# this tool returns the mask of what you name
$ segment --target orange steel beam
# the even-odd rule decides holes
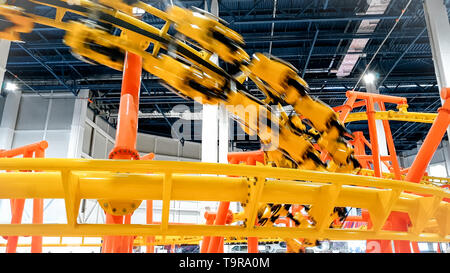
[[[32,158],[30,157],[43,158],[45,155],[45,149],[48,148],[48,141],[42,141],[35,143],[9,150],[4,150],[0,151],[0,157],[12,157],[21,156],[21,155],[25,158]],[[25,203],[25,199],[11,199],[11,216],[12,214],[11,223],[20,224],[22,220],[23,212]],[[33,216],[32,220],[33,224],[43,224],[43,199],[33,199]],[[6,253],[15,253],[17,249],[18,241],[18,236],[10,236],[7,238]],[[31,251],[33,253],[42,253],[42,236],[32,236]]]
[[[25,155],[26,153],[35,152],[41,151],[41,153],[46,149],[48,148],[48,142],[46,141],[42,141],[35,143],[24,146],[17,148],[9,150],[0,150],[0,157],[15,157],[21,155]]]
[[[388,120],[384,120],[382,121],[383,125],[387,144],[390,158],[395,176],[396,180],[401,180],[401,174],[400,167],[396,153],[396,151],[389,122]],[[384,102],[380,101],[378,104],[380,108],[380,111],[386,111],[386,108]]]
[[[230,153],[228,154],[228,158],[233,160],[234,161],[242,161],[246,163],[248,165],[256,165],[256,162],[261,162],[259,163],[265,164],[264,151],[260,150],[257,151],[236,153]],[[247,249],[248,253],[258,253],[258,238],[256,237],[249,237],[247,241]],[[236,164],[238,163],[233,163]]]
[[[393,161],[395,176],[401,178],[399,165],[397,159],[391,131],[388,122],[383,122],[383,126],[387,140],[390,156],[380,156],[375,118],[375,109],[374,104],[378,103],[380,107],[380,110],[385,109],[384,102],[406,104],[406,99],[402,98],[357,92],[347,91],[348,102],[351,98],[350,104],[358,99],[363,99],[363,101],[358,102],[358,106],[363,106],[361,102],[364,102],[368,118],[369,131],[370,139],[370,143],[366,140],[362,132],[357,132],[354,134],[355,138],[352,144],[355,144],[355,155],[363,167],[369,167],[369,162],[372,162],[376,178],[382,176],[381,163],[387,160]],[[391,242],[387,240],[367,240],[367,247],[366,252],[374,252],[391,253],[392,251]],[[344,121],[352,109],[348,108],[343,109],[340,116]],[[370,144],[369,148],[371,149],[373,155],[365,155],[365,144]],[[387,229],[391,226],[391,222],[383,227]],[[398,248],[405,246],[401,242]],[[371,228],[372,224],[367,225]],[[393,217],[397,215],[392,215],[389,217]]]
[[[412,182],[419,183],[425,173],[426,169],[430,162],[444,135],[450,124],[450,88],[446,88],[441,91],[441,96],[444,101],[444,103],[442,107],[438,109],[438,115],[428,133],[415,159],[406,176],[405,180]],[[395,212],[396,217],[392,217],[393,225],[391,230],[402,231],[407,231],[410,223],[409,218],[407,213]],[[409,241],[394,241],[395,252],[405,253],[411,252]],[[394,212],[389,216],[393,216]]]
[[[224,237],[222,237],[219,245],[218,253],[224,253]]]
[[[380,102],[396,104],[401,105],[406,105],[407,103],[407,99],[403,97],[392,96],[377,94],[353,91],[347,91],[346,93],[347,97],[349,97],[353,95],[356,95],[358,99],[368,100],[369,98],[373,100],[373,102]]]
[[[242,152],[238,152],[228,153],[227,157],[229,162],[232,164],[238,164],[239,162],[243,162],[247,163],[250,157],[251,159],[249,160],[264,163],[264,151],[260,150],[256,150],[258,151]],[[230,161],[236,162],[238,163],[233,163]]]
[[[445,101],[442,107],[438,109],[438,115],[435,120],[422,145],[414,161],[410,168],[405,180],[413,182],[419,183],[425,172],[436,150],[441,142],[444,135],[449,126],[450,122],[450,88],[446,88],[441,92],[441,96]]]
[[[140,156],[140,160],[153,160],[155,156],[155,155],[154,153],[150,153],[148,154],[141,157]]]
[[[153,219],[153,200],[147,200],[146,203],[146,223],[149,224],[154,224]],[[154,245],[152,244],[146,246],[146,253],[154,253]],[[154,236],[150,236],[148,237],[147,238],[147,243],[152,243],[155,241],[155,237]]]
[[[340,121],[343,122],[347,119],[348,115],[352,110],[353,108],[357,107],[355,104],[357,98],[356,95],[349,95],[351,96],[347,96],[347,99],[344,105],[337,107],[333,108],[336,112],[340,111],[341,112],[339,116]]]
[[[139,155],[136,149],[136,141],[138,121],[139,103],[142,67],[142,57],[127,51],[126,55],[124,65],[120,104],[119,109],[119,116],[116,135],[116,141],[115,146],[109,154],[110,159],[129,159],[139,160]],[[128,244],[132,241],[130,237],[126,238],[122,236],[105,236],[103,247],[105,253],[113,252],[114,253],[129,252],[130,248]],[[106,224],[124,224],[124,216],[111,216],[107,215],[106,220]]]
[[[204,236],[202,240],[201,249],[200,248],[200,253],[207,253],[208,251],[209,246],[211,238],[210,236]],[[206,212],[205,211],[204,216],[206,220],[206,225],[212,225],[214,222],[216,215],[215,213]]]
[[[378,141],[378,137],[376,129],[375,114],[374,101],[373,99],[370,95],[367,100],[367,106],[366,104],[367,109],[368,123],[370,139],[370,141],[372,145],[373,167],[375,174],[376,177],[382,177],[382,175],[379,148]]]
[[[12,208],[13,212],[12,213],[11,224],[20,224],[22,220],[23,211],[25,202],[25,199],[17,199],[12,203],[14,204]],[[8,239],[6,249],[6,253],[15,253],[17,248],[18,238],[18,236],[8,236]]]
[[[420,253],[420,248],[419,250],[418,242],[411,242],[412,248],[414,253]]]
[[[354,148],[355,157],[356,157],[362,166],[364,168],[369,169],[369,164],[367,160],[364,160],[365,157],[369,157],[372,158],[371,156],[367,155],[366,156],[365,148],[365,144],[364,140],[365,138],[363,132],[359,131],[357,132],[353,132],[354,138],[351,142]]]
[[[256,162],[260,162],[264,164],[264,153],[262,150],[246,152],[238,152],[230,153],[226,156],[230,164],[238,164],[242,162],[248,165],[256,165]],[[210,237],[206,235],[203,239],[201,250],[201,253],[218,253],[223,252],[223,237],[217,236]],[[205,216],[208,225],[214,224],[215,225],[225,225],[229,214],[229,208],[230,202],[220,202],[217,213],[213,219],[208,218],[206,213]],[[258,241],[256,237],[248,237],[248,253],[257,253]]]
[[[373,167],[376,177],[381,177],[381,161],[392,161],[392,166],[387,165],[390,170],[394,172],[396,179],[401,179],[401,170],[397,158],[391,130],[388,121],[383,121],[383,127],[385,132],[389,153],[388,157],[380,156],[375,119],[375,111],[374,104],[378,103],[381,111],[385,111],[385,103],[393,103],[399,105],[407,105],[406,98],[350,91],[347,91],[347,97],[352,99],[351,103],[357,99],[361,99],[365,101],[366,105],[372,154],[372,160],[363,153],[362,147],[358,147],[358,151],[361,155],[357,158],[364,162],[372,161]],[[382,229],[389,230],[407,231],[409,222],[409,218],[407,214],[403,213],[393,213],[389,216],[387,224]],[[390,241],[385,240],[367,240],[367,252],[393,252]],[[410,241],[394,241],[395,252],[400,252],[404,253],[411,252]],[[341,111],[341,117],[346,118],[351,109],[348,106],[339,108]],[[445,131],[445,128],[436,145],[436,149]],[[425,170],[425,168],[416,181],[419,182]],[[435,150],[434,148],[430,156],[430,160]],[[358,102],[358,106],[362,103]],[[369,228],[372,226],[370,222]],[[446,123],[445,120],[441,122]],[[448,127],[447,121],[446,127]]]
[[[394,172],[396,178],[401,180],[401,170],[398,161],[390,127],[389,121],[383,121],[383,128],[385,132],[389,154],[389,156],[380,156],[379,153],[378,141],[375,122],[375,109],[374,105],[376,102],[379,106],[381,111],[386,111],[385,103],[392,103],[400,105],[407,105],[407,99],[402,97],[398,97],[351,91],[346,92],[347,100],[343,106],[336,107],[334,111],[340,111],[340,120],[344,122],[351,110],[357,107],[366,106],[367,111],[370,138],[372,144],[368,143],[362,134],[359,136],[361,140],[364,139],[364,143],[366,143],[372,151],[372,155],[368,156],[362,152],[364,148],[361,144],[355,148],[360,150],[360,155],[358,159],[363,162],[366,162],[362,164],[368,164],[367,161],[371,158],[376,176],[381,176],[381,163],[383,162],[390,170]],[[355,140],[354,144],[359,144],[360,140]],[[384,161],[391,161],[393,165],[391,165]],[[361,101],[356,101],[357,99],[361,99]]]
[[[42,199],[33,199],[33,216],[32,223],[35,224],[43,224],[43,220],[44,200]],[[42,236],[32,236],[31,249],[31,253],[42,253]],[[44,158],[45,156],[45,149],[48,147],[48,143],[44,142],[46,143],[41,143],[40,149],[36,150],[34,154],[35,158]]]
[[[136,150],[136,142],[138,119],[140,87],[141,83],[142,63],[142,58],[134,53],[127,52],[124,67],[119,113],[119,117],[117,127],[115,147],[112,150],[109,155],[109,159],[139,159],[139,155]]]
[[[369,161],[373,161],[373,159],[372,155],[356,155],[356,158],[359,160]],[[390,161],[391,159],[391,157],[389,156],[380,156],[381,161]]]
[[[217,213],[217,215],[214,221],[214,225],[225,225],[227,216],[229,209],[230,202],[220,202]],[[219,253],[220,247],[220,243],[223,237],[217,236],[212,236],[210,240],[209,246],[208,249],[208,253]]]
[[[153,217],[153,200],[146,200],[146,223],[149,224],[154,224]],[[154,253],[155,248],[153,244],[155,240],[155,236],[149,236],[145,239],[148,244],[146,246],[146,253]],[[140,158],[140,160],[153,160],[156,154],[152,153],[148,153],[150,154],[145,155]]]

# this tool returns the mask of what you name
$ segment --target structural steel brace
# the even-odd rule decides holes
[[[41,158],[45,157],[45,151],[48,147],[48,141],[41,141],[39,142],[24,146],[9,150],[0,150],[0,158],[11,158],[21,156],[24,158]],[[11,199],[11,224],[21,224],[25,202],[25,199],[21,198]],[[33,224],[43,224],[43,199],[35,198],[33,201],[33,218],[32,220]],[[18,245],[18,236],[7,236],[6,253],[15,253]],[[38,253],[42,252],[42,236],[33,236],[31,244],[31,253]]]

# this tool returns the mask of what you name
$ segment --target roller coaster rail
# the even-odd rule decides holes
[[[450,242],[450,204],[441,200],[450,197],[450,191],[431,185],[419,184],[380,178],[353,175],[267,167],[185,162],[66,159],[0,159],[0,168],[6,170],[42,170],[36,173],[22,172],[0,173],[0,198],[52,198],[65,200],[67,219],[67,224],[0,224],[0,234],[11,236],[93,236],[118,235],[206,236],[275,237],[289,238],[310,237],[339,240],[394,239],[399,240],[443,242]],[[320,208],[315,227],[291,228],[281,227],[233,226],[177,225],[169,223],[169,205],[171,200],[220,201],[248,202],[246,206],[256,208],[258,203],[312,204]],[[163,200],[162,224],[154,225],[126,224],[121,225],[109,224],[78,224],[76,220],[81,199],[105,199],[121,200]],[[369,209],[373,226],[372,230],[363,230],[329,229],[330,214],[335,206],[346,206]],[[412,225],[408,232],[386,231],[381,228],[392,211],[408,212]],[[256,210],[252,209],[246,216],[248,224],[256,220]],[[218,175],[220,176],[199,176],[200,174]],[[221,177],[225,175],[239,177]]]

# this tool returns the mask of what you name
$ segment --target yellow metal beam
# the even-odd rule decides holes
[[[202,236],[166,236],[165,240],[163,240],[162,236],[156,236],[154,242],[146,242],[145,237],[137,236],[133,243],[134,246],[162,245],[170,245],[174,244],[179,245],[198,245],[203,238]],[[84,240],[87,237],[82,237],[82,243],[62,243],[63,239],[61,236],[59,243],[43,243],[42,247],[100,247],[103,245],[100,243],[85,243]],[[247,244],[247,238],[224,238],[224,244]],[[266,243],[279,242],[284,240],[278,238],[262,238],[258,239],[258,243]],[[21,243],[16,246],[21,247],[31,247],[31,243]],[[0,247],[6,247],[7,243],[1,243]]]
[[[423,176],[421,181],[420,183],[438,186],[439,187],[446,185],[450,185],[450,178],[448,177],[441,177],[427,176]],[[365,175],[374,176],[374,172],[373,170],[365,169],[361,169],[360,172],[361,175]],[[391,173],[382,173],[383,178],[391,179],[395,179],[395,174]],[[403,179],[407,176],[403,175],[401,175],[402,179]]]
[[[432,113],[427,113],[407,112],[385,111],[375,112],[375,119],[380,120],[384,120],[401,121],[408,122],[429,123],[433,123],[438,114]],[[350,113],[345,121],[347,123],[357,121],[367,120],[367,112],[359,112],[357,113]]]
[[[75,227],[65,224],[0,224],[0,232],[7,236],[22,236],[26,235],[35,236],[53,236],[62,234],[66,237],[93,237],[113,235],[130,236],[140,235],[143,236],[153,236],[157,235],[168,236],[176,236],[182,234],[186,236],[224,236],[229,237],[233,236],[260,237],[301,238],[313,238],[317,236],[317,231],[313,229],[290,228],[284,227],[257,227],[250,230],[240,226],[222,226],[190,225],[168,225],[168,229],[162,233],[159,225],[155,225],[125,224],[121,225],[108,224],[80,224]],[[330,229],[324,231],[321,237],[331,240],[365,240],[369,239],[380,240],[406,240],[424,242],[450,242],[450,235],[441,236],[435,233],[423,233],[416,235],[408,232],[386,231],[381,231],[377,232],[362,230]]]
[[[92,175],[88,178],[80,176],[79,181],[79,198],[84,199],[104,199],[108,198],[118,200],[163,200],[162,192],[163,180],[161,175],[145,175],[106,173]],[[246,179],[229,177],[205,177],[181,175],[173,175],[172,200],[201,201],[227,201],[246,202]],[[376,200],[378,193],[391,188],[414,192],[420,194],[429,194],[449,198],[450,194],[446,190],[431,186],[369,177],[345,175],[350,185],[343,186],[337,199],[337,205],[345,204],[346,206],[363,207],[368,207]],[[0,173],[0,198],[29,198],[64,199],[65,195],[57,175],[45,172],[35,173]],[[267,203],[310,204],[316,204],[322,188],[330,186],[325,182],[308,182],[281,180],[268,180],[264,185],[259,202]],[[398,201],[398,207],[407,206],[421,196],[402,194],[405,198]],[[335,179],[335,174],[329,173],[328,182],[333,183]]]
[[[65,159],[0,159],[0,170],[42,170],[38,172],[0,172],[0,198],[6,199],[23,198],[44,198],[65,199],[68,213],[68,225],[40,224],[0,225],[0,235],[83,236],[132,235],[151,236],[237,236],[295,238],[324,238],[338,240],[386,239],[428,241],[448,241],[450,232],[448,218],[450,204],[441,200],[450,197],[450,191],[431,185],[413,183],[369,176],[256,166],[186,162],[108,160]],[[248,198],[248,178],[254,177],[257,173],[257,182],[251,186],[250,204],[263,203],[292,204],[310,204],[317,209],[319,226],[308,228],[258,227],[187,225],[173,225],[168,222],[169,200],[220,201],[232,201],[244,203]],[[162,200],[166,205],[164,211],[161,225],[106,225],[76,224],[80,199],[143,200]],[[376,223],[376,230],[346,230],[330,229],[326,223],[327,217],[335,206],[343,206],[369,209],[373,223]],[[397,232],[380,230],[391,211],[408,212],[414,225],[411,232]],[[249,209],[246,219],[255,219],[256,209]]]

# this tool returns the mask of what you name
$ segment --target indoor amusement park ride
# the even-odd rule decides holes
[[[0,198],[12,200],[12,224],[0,224],[0,234],[8,238],[7,252],[15,252],[18,236],[32,236],[32,252],[42,251],[42,236],[103,236],[102,252],[130,252],[133,244],[147,245],[150,253],[154,244],[186,243],[202,241],[202,252],[223,252],[223,243],[241,239],[248,243],[249,252],[257,252],[258,239],[286,240],[289,252],[301,252],[323,240],[367,240],[367,252],[405,252],[418,251],[417,242],[450,242],[450,195],[447,178],[424,177],[426,168],[450,123],[449,89],[442,91],[444,104],[437,114],[408,113],[406,99],[402,98],[349,91],[345,105],[333,109],[308,95],[308,85],[291,65],[268,55],[257,53],[251,58],[242,48],[244,41],[240,35],[225,26],[226,22],[204,11],[170,6],[165,12],[137,0],[62,1],[58,0],[7,0],[0,8],[0,38],[21,42],[21,34],[31,32],[35,22],[67,31],[64,41],[80,59],[93,64],[101,64],[123,72],[123,78],[116,143],[107,160],[26,158],[43,156],[46,142],[0,153],[0,169],[9,171],[0,173]],[[165,86],[182,97],[193,99],[203,104],[223,104],[230,107],[233,116],[248,134],[259,136],[264,150],[247,153],[231,153],[228,157],[230,164],[152,161],[152,154],[141,158],[135,149],[136,141],[140,83],[142,69],[160,78]],[[400,169],[388,120],[434,123],[413,165],[408,169]],[[205,213],[206,225],[169,223],[170,200],[221,201],[217,213]],[[76,223],[81,199],[96,199],[107,214],[106,224],[86,224]],[[65,199],[67,224],[43,224],[42,201],[45,197]],[[166,22],[160,30],[133,16],[133,8],[138,8]],[[356,120],[368,120],[370,143],[361,132],[349,133],[343,124]],[[390,155],[380,155],[375,122],[382,119]],[[147,225],[131,224],[131,215],[143,200],[147,200]],[[33,224],[20,224],[25,198],[35,199]],[[243,84],[250,79],[267,96],[263,101],[251,95]],[[153,222],[151,200],[163,200],[161,223]],[[44,5],[56,9],[55,19],[33,14],[36,5]],[[210,60],[214,53],[240,73],[232,75]],[[240,202],[244,211],[233,215],[229,210],[229,202]],[[361,217],[348,217],[346,207],[361,208],[363,212]],[[80,14],[80,21],[63,21],[65,13]],[[281,107],[290,104],[296,112],[288,116]],[[386,111],[385,103],[396,104],[398,111]],[[352,109],[364,106],[367,112],[351,113]],[[243,110],[253,107],[258,114],[250,115]],[[360,223],[359,228],[349,228],[348,222]],[[177,35],[168,34],[171,25]],[[383,163],[391,173],[382,172]],[[372,152],[371,156],[366,154],[366,145]],[[263,125],[262,120],[268,120],[271,125]],[[373,110],[376,103],[381,111]],[[25,158],[11,158],[21,155]]]

